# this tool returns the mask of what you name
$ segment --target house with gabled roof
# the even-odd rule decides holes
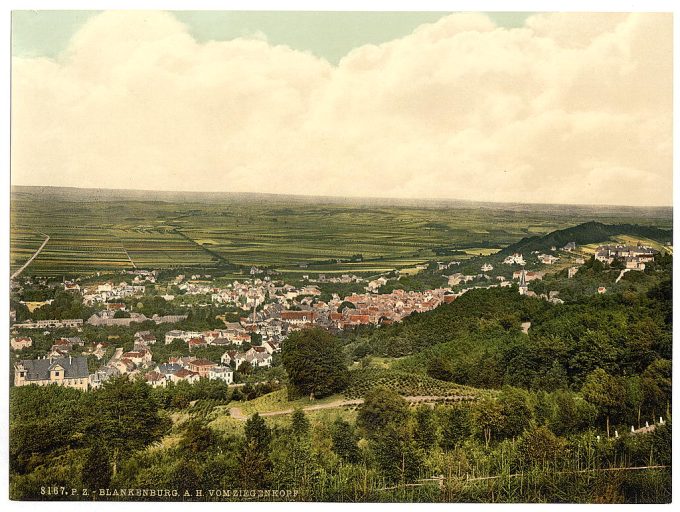
[[[152,345],[156,343],[157,339],[155,335],[147,332],[139,336],[135,335],[135,339],[142,342],[147,345]]]
[[[14,386],[37,385],[41,386],[53,384],[66,387],[71,387],[87,391],[89,384],[89,375],[86,357],[69,357],[49,358],[30,360],[21,360],[14,364],[15,375]]]
[[[66,357],[71,353],[73,346],[65,340],[57,340],[50,350],[47,357],[55,358]]]
[[[82,289],[81,288],[76,282],[66,281],[63,283],[64,289],[65,291],[74,292],[78,292]]]
[[[131,360],[123,357],[114,362],[110,363],[109,364],[117,369],[121,374],[125,374],[130,373],[134,371],[136,367],[135,363]]]
[[[99,360],[103,358],[109,345],[108,343],[104,342],[95,342],[82,353],[84,354],[93,355]]]
[[[107,365],[100,368],[100,369],[89,375],[89,379],[90,389],[96,389],[100,387],[107,381],[120,375],[120,373],[115,367]]]
[[[195,357],[189,356],[179,356],[175,357],[169,357],[168,362],[171,363],[175,363],[181,365],[183,368],[187,368],[189,364],[194,358]]]
[[[260,346],[256,346],[248,350],[245,354],[245,360],[250,363],[254,367],[270,367],[272,362],[272,356],[264,347]],[[238,366],[235,368],[238,369]]]
[[[148,350],[139,350],[135,351],[131,351],[123,353],[121,357],[127,359],[131,360],[136,365],[146,365],[150,364],[152,359],[152,353]]]
[[[281,350],[280,345],[278,342],[271,340],[263,343],[262,346],[269,354],[272,354]]]
[[[232,350],[226,352],[222,355],[221,360],[222,364],[229,365],[233,362],[236,369],[245,359],[245,353],[233,350]]]

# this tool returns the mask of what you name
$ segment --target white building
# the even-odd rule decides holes
[[[230,367],[224,366],[215,366],[209,370],[208,377],[211,380],[221,380],[228,384],[233,384],[233,372]]]
[[[525,265],[525,261],[522,254],[518,253],[514,253],[514,254],[507,256],[503,261],[504,264],[512,264]]]
[[[549,265],[553,264],[559,260],[560,259],[552,255],[544,254],[539,254],[538,256],[538,260],[542,263],[548,265]]]

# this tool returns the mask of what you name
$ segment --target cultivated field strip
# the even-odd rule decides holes
[[[10,235],[10,268],[11,272],[15,271],[31,258],[42,244],[46,238],[37,232],[12,229]]]
[[[270,197],[266,199],[213,195],[202,200],[196,195],[190,200],[157,199],[153,192],[144,199],[125,199],[121,192],[112,194],[72,189],[45,190],[18,187],[12,194],[11,269],[16,270],[35,252],[45,238],[37,233],[44,232],[51,237],[50,242],[24,272],[39,274],[64,274],[140,268],[213,267],[228,263],[246,266],[269,266],[286,271],[297,271],[308,267],[320,271],[372,271],[407,267],[455,253],[456,259],[492,252],[523,237],[545,233],[576,224],[581,220],[640,222],[633,214],[568,207],[496,206],[381,206]],[[665,211],[647,219],[654,224],[672,223]]]

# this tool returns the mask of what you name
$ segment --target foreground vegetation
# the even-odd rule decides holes
[[[254,415],[237,430],[211,427],[204,410],[162,408],[145,385],[119,381],[91,394],[59,388],[21,388],[12,391],[13,411],[10,452],[12,476],[11,495],[13,499],[146,499],[99,496],[99,489],[171,489],[177,492],[176,500],[195,501],[243,500],[249,497],[209,495],[209,490],[246,489],[296,490],[294,499],[319,501],[598,502],[669,502],[671,424],[660,425],[652,433],[607,438],[590,427],[597,408],[569,392],[537,395],[513,388],[502,389],[496,397],[469,404],[408,407],[403,399],[385,387],[369,392],[354,421],[347,421],[341,413],[320,417],[299,411],[275,421]],[[40,492],[46,486],[91,490],[88,496],[47,496]],[[50,406],[39,416],[31,413],[32,400],[47,399]]]

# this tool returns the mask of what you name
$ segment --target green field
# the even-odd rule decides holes
[[[19,267],[30,258],[33,253],[38,249],[45,239],[40,233],[30,230],[12,230],[11,241],[11,245],[10,264],[12,271]]]
[[[471,255],[489,254],[524,237],[545,233],[589,220],[638,223],[667,227],[672,223],[672,209],[601,208],[431,202],[353,201],[264,195],[188,194],[16,187],[12,191],[11,218],[11,269],[16,269],[28,260],[44,239],[43,232],[51,237],[46,247],[24,272],[28,275],[53,275],[87,273],[137,268],[224,267],[228,264],[269,266],[285,272],[356,272],[379,273],[390,269],[410,267],[429,260],[465,259]]]

